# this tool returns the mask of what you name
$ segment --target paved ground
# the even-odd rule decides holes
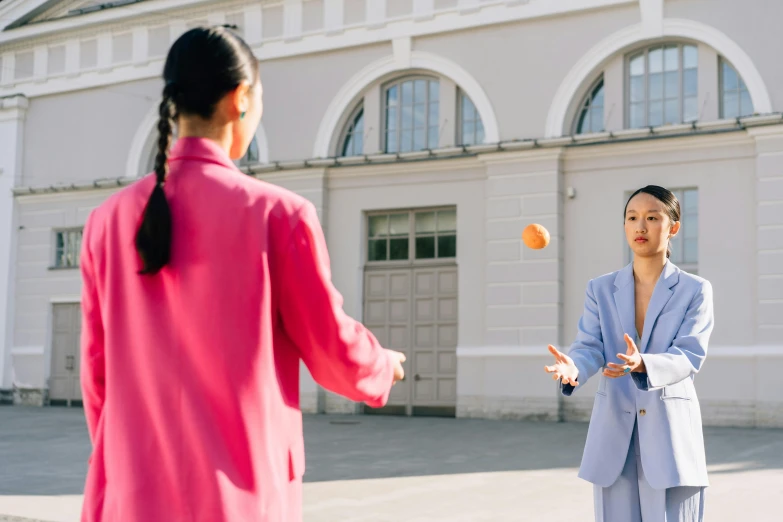
[[[583,424],[528,423],[424,418],[307,416],[304,421],[308,468],[305,486],[305,522],[448,522],[513,521],[548,522],[590,522],[592,518],[591,486],[575,477],[587,426]],[[2,407],[0,411],[0,522],[21,521],[20,517],[56,522],[77,522],[89,445],[81,410]],[[783,508],[783,430],[706,429],[707,452],[712,484],[707,493],[707,522],[751,522],[780,519]]]

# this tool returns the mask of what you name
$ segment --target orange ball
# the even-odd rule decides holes
[[[542,249],[549,245],[550,239],[550,235],[546,228],[539,224],[530,224],[523,230],[522,239],[526,246],[532,249]]]

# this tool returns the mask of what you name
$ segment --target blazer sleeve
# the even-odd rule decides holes
[[[632,373],[633,380],[640,390],[649,391],[658,389],[675,384],[696,373],[700,370],[707,354],[708,342],[714,325],[713,306],[713,294],[711,284],[705,280],[694,296],[687,310],[682,323],[671,345],[666,352],[655,354],[641,354],[647,373]]]
[[[389,352],[382,348],[374,335],[359,322],[348,316],[343,309],[343,299],[331,282],[330,263],[325,240],[315,209],[307,202],[300,211],[298,222],[294,225],[286,255],[281,261],[282,282],[279,303],[283,326],[287,334],[299,349],[301,357],[315,380],[326,389],[358,402],[364,402],[373,408],[386,405],[393,381],[393,361]]]
[[[573,360],[578,370],[577,382],[582,385],[605,365],[605,361],[598,304],[590,281],[587,287],[583,314],[578,324],[578,330],[575,342],[571,346],[568,354]],[[562,395],[570,396],[573,392],[575,387],[570,384],[564,384],[560,381]]]
[[[83,402],[88,429],[91,439],[94,444],[97,427],[102,414],[106,395],[105,380],[105,355],[104,328],[102,320],[96,277],[95,266],[90,248],[92,233],[92,214],[88,219],[84,229],[80,258],[80,268],[82,279],[82,296],[81,300],[82,320],[80,346],[81,357],[80,368],[80,381],[83,398]]]

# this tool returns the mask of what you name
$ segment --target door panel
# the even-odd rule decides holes
[[[82,399],[79,377],[80,373],[80,349],[81,315],[80,304],[53,304],[52,326],[51,367],[49,382],[49,394],[50,400],[59,401],[73,401]]]
[[[405,406],[407,412],[450,411],[456,406],[456,360],[458,307],[457,266],[429,266],[386,270],[374,268],[365,272],[364,322],[366,326],[374,333],[383,346],[406,353],[406,379],[392,388],[388,411],[400,412],[399,406]]]

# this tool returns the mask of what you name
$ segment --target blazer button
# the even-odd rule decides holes
[[[640,415],[642,416],[646,415],[646,411],[645,409],[641,409],[639,412]]]

